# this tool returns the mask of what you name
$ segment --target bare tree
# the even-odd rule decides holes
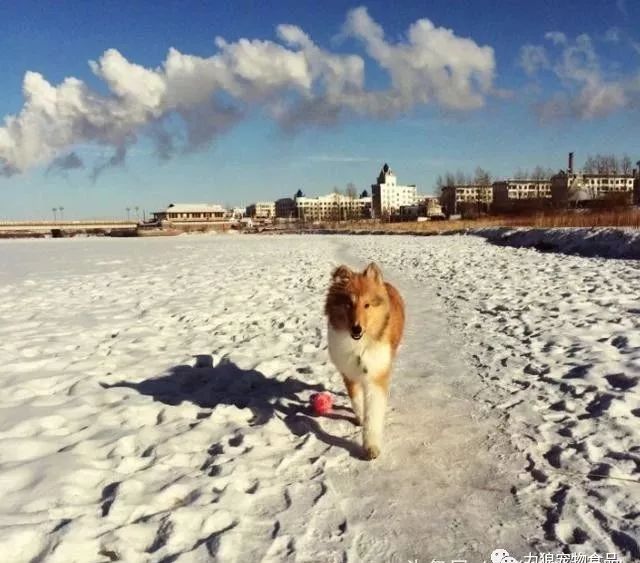
[[[537,165],[533,170],[531,174],[530,179],[537,180],[548,180],[553,176],[554,172],[551,168],[545,168],[541,165]]]
[[[589,174],[593,174],[597,172],[597,163],[595,158],[590,155],[589,155],[585,161],[583,168],[583,172]]]
[[[456,185],[462,185],[469,184],[468,178],[462,171],[458,170],[455,174],[455,180],[453,184]]]
[[[345,191],[345,195],[354,199],[357,198],[357,189],[354,183],[353,182],[349,182],[346,187]]]
[[[627,175],[631,175],[633,166],[632,161],[628,154],[624,154],[622,158],[620,160],[620,169],[622,174]]]
[[[475,170],[474,175],[473,183],[480,185],[491,185],[491,177],[490,173],[486,170],[478,166]]]

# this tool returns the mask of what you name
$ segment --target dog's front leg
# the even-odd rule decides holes
[[[355,416],[356,425],[362,425],[364,410],[364,401],[362,385],[361,383],[353,381],[343,375],[343,380],[350,398],[351,399],[352,409]]]
[[[365,458],[370,460],[379,456],[381,452],[382,444],[384,421],[388,391],[388,374],[385,374],[380,377],[373,379],[367,379],[363,382],[365,405],[363,435],[363,442]]]

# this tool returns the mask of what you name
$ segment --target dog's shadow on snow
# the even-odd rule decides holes
[[[362,449],[352,441],[332,435],[323,430],[309,407],[308,399],[311,393],[325,391],[321,384],[311,385],[291,376],[282,381],[266,376],[258,370],[244,370],[225,357],[214,367],[212,355],[195,355],[195,365],[180,365],[172,367],[162,375],[137,382],[122,381],[112,384],[100,383],[103,388],[129,388],[165,404],[175,406],[187,401],[204,409],[212,409],[218,405],[233,405],[239,408],[249,408],[253,415],[250,426],[263,425],[276,416],[282,419],[293,434],[300,436],[311,433],[326,444],[346,449],[353,457],[362,458]],[[353,417],[335,413],[327,414],[325,418],[349,420],[353,422]],[[203,411],[198,418],[206,418],[210,413]]]

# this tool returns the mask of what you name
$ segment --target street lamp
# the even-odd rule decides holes
[[[52,208],[52,210],[54,217],[54,222],[58,221],[57,220],[57,208],[53,207],[55,208]]]
[[[64,219],[63,216],[64,207],[62,206],[60,206],[59,209],[60,215],[60,219],[62,220]]]
[[[128,207],[126,208],[127,216],[127,221],[131,220],[130,219],[130,208]]]

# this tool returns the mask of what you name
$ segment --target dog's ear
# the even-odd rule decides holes
[[[363,275],[368,278],[377,283],[381,283],[383,279],[382,273],[380,269],[376,264],[372,262],[364,269]]]
[[[344,265],[341,265],[334,270],[332,274],[332,281],[335,283],[348,283],[352,277],[353,273],[351,269]]]

